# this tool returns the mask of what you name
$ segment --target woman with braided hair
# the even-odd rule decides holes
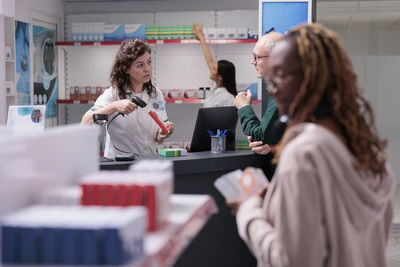
[[[271,51],[267,75],[269,84],[268,90],[274,97],[281,116],[288,118],[288,126],[280,142],[275,148],[278,167],[265,195],[252,197],[240,205],[237,214],[237,220],[239,233],[257,258],[259,266],[305,266],[309,267],[332,266],[385,266],[385,252],[392,219],[392,198],[394,186],[394,176],[387,163],[384,149],[387,144],[377,135],[371,106],[363,96],[349,59],[335,34],[328,29],[316,24],[300,26],[290,31]]]

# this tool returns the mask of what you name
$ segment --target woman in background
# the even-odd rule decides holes
[[[161,120],[167,121],[167,115],[165,109],[165,102],[162,92],[154,86],[151,81],[152,70],[151,49],[145,42],[135,39],[123,41],[117,53],[110,76],[111,88],[107,89],[103,94],[99,96],[94,105],[89,111],[84,114],[81,123],[86,124],[93,123],[93,114],[108,114],[110,123],[107,128],[107,133],[104,157],[113,158],[118,154],[130,153],[142,156],[156,154],[156,143],[162,142],[173,133],[174,127],[172,122],[165,122],[169,133],[164,133],[153,120],[148,113],[151,110],[155,112]],[[147,107],[141,108],[131,101],[133,96],[140,97],[143,101],[147,103]],[[118,116],[121,112],[122,116]]]
[[[380,139],[376,131],[372,108],[363,96],[349,59],[335,34],[329,29],[313,24],[298,27],[292,30],[272,48],[267,69],[268,91],[274,96],[280,115],[285,115],[288,119],[288,127],[278,146],[275,148],[278,165],[271,183],[267,189],[265,197],[260,195],[250,198],[240,205],[237,214],[237,222],[239,233],[257,258],[259,266],[300,266],[315,267],[328,266],[332,267],[341,266],[361,267],[370,266],[385,266],[385,252],[393,214],[392,203],[394,184],[393,174],[387,163],[385,152],[386,141]]]
[[[237,94],[236,86],[236,82],[235,67],[230,61],[224,60],[219,60],[215,65],[214,60],[210,50],[207,45],[203,33],[203,27],[198,24],[193,24],[193,30],[194,34],[201,44],[204,57],[210,71],[210,79],[215,82],[215,86],[207,96],[204,101],[204,107],[229,106],[234,106],[234,99]]]

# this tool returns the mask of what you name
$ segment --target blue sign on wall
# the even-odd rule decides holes
[[[311,5],[311,1],[304,0],[306,1],[263,1],[261,6],[262,14],[262,22],[261,33],[262,35],[269,31],[270,29],[274,28],[274,31],[279,33],[284,34],[289,30],[294,27],[304,23],[311,22],[311,14],[308,13],[312,11],[309,5]]]

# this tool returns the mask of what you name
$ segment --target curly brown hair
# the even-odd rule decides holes
[[[357,170],[370,170],[376,173],[384,174],[386,172],[385,165],[386,160],[385,149],[387,141],[379,138],[375,124],[373,111],[370,104],[362,95],[362,90],[358,83],[356,75],[353,70],[351,63],[336,34],[332,31],[318,24],[310,24],[297,27],[291,30],[283,39],[290,41],[296,46],[301,61],[304,78],[299,91],[289,109],[289,117],[297,122],[313,122],[317,121],[315,111],[322,102],[330,105],[332,118],[341,128],[350,150],[358,161]]]
[[[112,86],[118,90],[118,96],[122,99],[126,99],[126,89],[131,88],[130,76],[126,72],[134,61],[141,56],[147,52],[151,55],[151,49],[144,41],[136,39],[130,39],[123,41],[119,49],[115,58],[110,76],[110,81]],[[151,80],[143,85],[144,89],[149,96],[156,95],[156,89],[152,84]]]

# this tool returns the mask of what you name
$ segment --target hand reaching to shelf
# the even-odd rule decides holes
[[[202,24],[193,24],[193,32],[197,39],[201,40],[204,39],[203,31],[203,27]]]

